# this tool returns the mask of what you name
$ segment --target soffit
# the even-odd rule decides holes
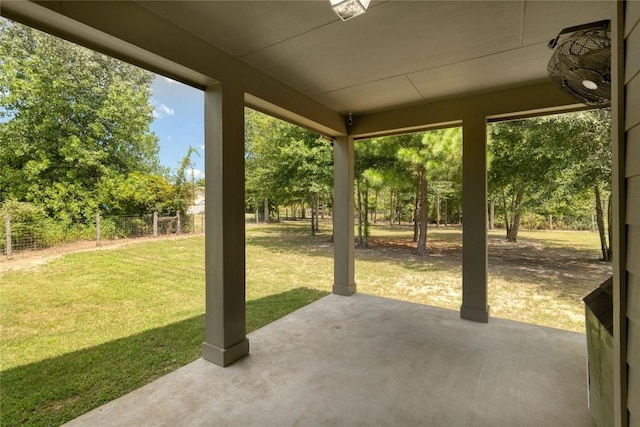
[[[546,80],[546,67],[550,54],[546,44],[561,28],[611,17],[613,9],[611,2],[577,1],[451,1],[374,1],[365,15],[346,22],[340,21],[330,9],[327,0],[301,1],[220,1],[140,2],[149,10],[339,112],[361,114],[398,108],[471,94],[492,91]]]

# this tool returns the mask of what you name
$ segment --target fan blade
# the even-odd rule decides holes
[[[579,67],[585,69],[591,70],[604,77],[609,76],[609,81],[611,72],[610,57],[611,57],[610,48],[599,48],[601,49],[594,50],[583,55],[578,58]]]

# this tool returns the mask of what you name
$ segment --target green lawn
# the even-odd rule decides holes
[[[190,238],[139,243],[116,248],[69,254],[37,267],[0,273],[0,323],[2,338],[0,346],[0,425],[59,425],[198,358],[204,332],[204,237]],[[592,233],[548,232],[524,232],[520,244],[506,244],[499,233],[490,233],[490,302],[492,315],[581,332],[583,308],[580,299],[608,275],[608,266],[597,261],[598,236]],[[329,230],[311,238],[306,221],[265,226],[250,226],[247,230],[247,319],[249,332],[328,294],[332,285],[333,258]],[[461,299],[461,230],[456,228],[429,229],[429,255],[418,258],[410,238],[411,227],[374,226],[370,249],[356,250],[356,279],[358,291],[459,310]]]

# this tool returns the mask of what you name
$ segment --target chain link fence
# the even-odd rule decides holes
[[[92,221],[81,221],[70,224],[62,224],[48,218],[29,221],[12,221],[10,215],[5,215],[2,219],[4,223],[0,230],[0,252],[10,259],[14,253],[40,250],[81,241],[95,241],[96,246],[109,241],[147,237],[155,238],[176,235],[205,233],[205,218],[204,213],[183,216],[179,215],[161,216],[155,213],[147,215],[123,216],[102,216],[98,213]]]

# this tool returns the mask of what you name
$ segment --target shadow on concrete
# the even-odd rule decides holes
[[[117,398],[199,358],[204,334],[204,314],[93,347],[76,351],[30,364],[6,370],[0,373],[0,426],[42,426],[59,425],[105,403]],[[297,288],[282,293],[247,302],[247,330],[250,332],[325,296],[329,293],[305,288]]]

